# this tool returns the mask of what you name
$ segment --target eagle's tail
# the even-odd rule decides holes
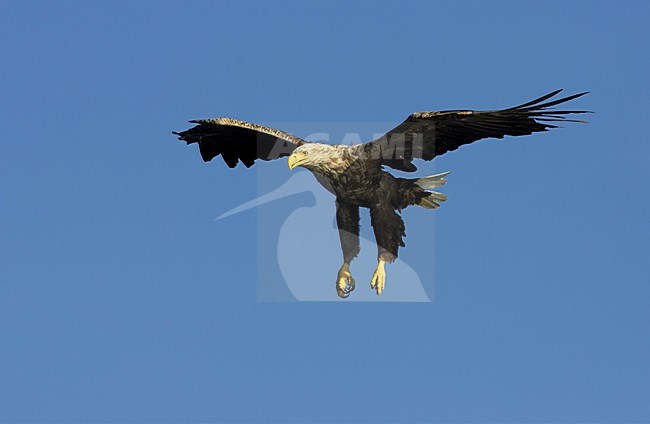
[[[425,190],[429,191],[429,195],[421,199],[418,205],[424,208],[433,209],[440,207],[440,203],[446,201],[449,196],[432,190],[439,187],[440,187],[448,181],[444,177],[452,171],[448,171],[443,173],[433,175],[421,178],[415,180],[415,184]]]

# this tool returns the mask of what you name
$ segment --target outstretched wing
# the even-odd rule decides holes
[[[366,144],[373,158],[378,159],[385,165],[397,169],[411,172],[417,169],[412,163],[413,159],[429,160],[465,145],[484,138],[502,138],[506,136],[522,136],[558,127],[557,122],[587,122],[582,120],[568,119],[564,115],[572,114],[589,113],[588,111],[574,110],[555,110],[549,108],[587,94],[585,92],[543,103],[563,90],[558,90],[534,100],[508,109],[484,111],[461,110],[429,112],[418,112],[411,115],[401,124],[378,139]]]
[[[189,121],[198,125],[183,132],[172,132],[188,144],[198,143],[201,156],[206,163],[220,154],[228,166],[233,169],[240,161],[247,167],[252,166],[257,159],[266,160],[272,160],[288,156],[299,146],[307,141],[291,134],[275,129],[231,118],[214,118],[216,119],[195,120]]]

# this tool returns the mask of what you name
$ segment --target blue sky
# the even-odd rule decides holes
[[[647,123],[650,69],[649,2],[316,2],[1,2],[0,7],[0,112],[3,136],[0,169],[0,422],[650,422],[648,238],[650,213]],[[398,123],[413,111],[460,108],[499,108],[521,103],[558,88],[593,92],[574,105],[596,111],[589,123],[515,140],[480,142],[420,166],[421,175],[453,169],[444,190],[451,198],[438,212],[406,210],[407,246],[400,254],[435,284],[432,303],[264,302],[258,300],[256,211],[214,222],[215,216],[257,196],[257,171],[202,163],[196,150],[176,141],[169,132],[187,128],[187,119],[228,115],[259,123]],[[399,276],[389,270],[388,290],[399,288]],[[290,176],[285,163],[277,163],[279,181]],[[369,290],[363,272],[360,268],[357,290]]]

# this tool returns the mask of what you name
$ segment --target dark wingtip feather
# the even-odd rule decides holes
[[[180,132],[172,131],[172,134],[178,137],[178,140],[185,141],[185,137],[183,132]]]
[[[545,103],[540,103],[555,96],[564,90],[563,89],[559,89],[552,92],[541,97],[523,104],[513,107],[507,110],[526,110],[530,111],[539,110],[551,107],[583,96],[590,93],[589,91],[582,92]],[[575,112],[578,113],[586,113],[584,112]]]
[[[563,91],[563,89],[558,89],[541,97],[525,103],[511,108],[509,109],[519,109],[534,105],[538,103],[542,102],[554,96]]]
[[[545,109],[559,104],[564,103],[582,96],[586,95],[588,92],[584,92],[580,93],[565,97],[549,102],[535,105],[527,108],[527,109],[534,110]]]
[[[585,120],[571,119],[567,119],[563,117],[545,117],[543,118],[535,118],[536,121],[541,122],[566,122],[579,123],[583,123],[585,124],[589,122]]]

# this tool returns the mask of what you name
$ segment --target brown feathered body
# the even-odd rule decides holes
[[[422,198],[427,197],[431,193],[414,184],[417,179],[398,178],[383,170],[381,161],[372,159],[372,152],[364,145],[330,145],[315,143],[309,143],[298,148],[307,151],[310,158],[310,163],[303,166],[312,172],[320,184],[334,195],[341,201],[354,204],[367,208],[377,204],[389,204],[393,209],[400,210],[410,205],[418,204]]]

